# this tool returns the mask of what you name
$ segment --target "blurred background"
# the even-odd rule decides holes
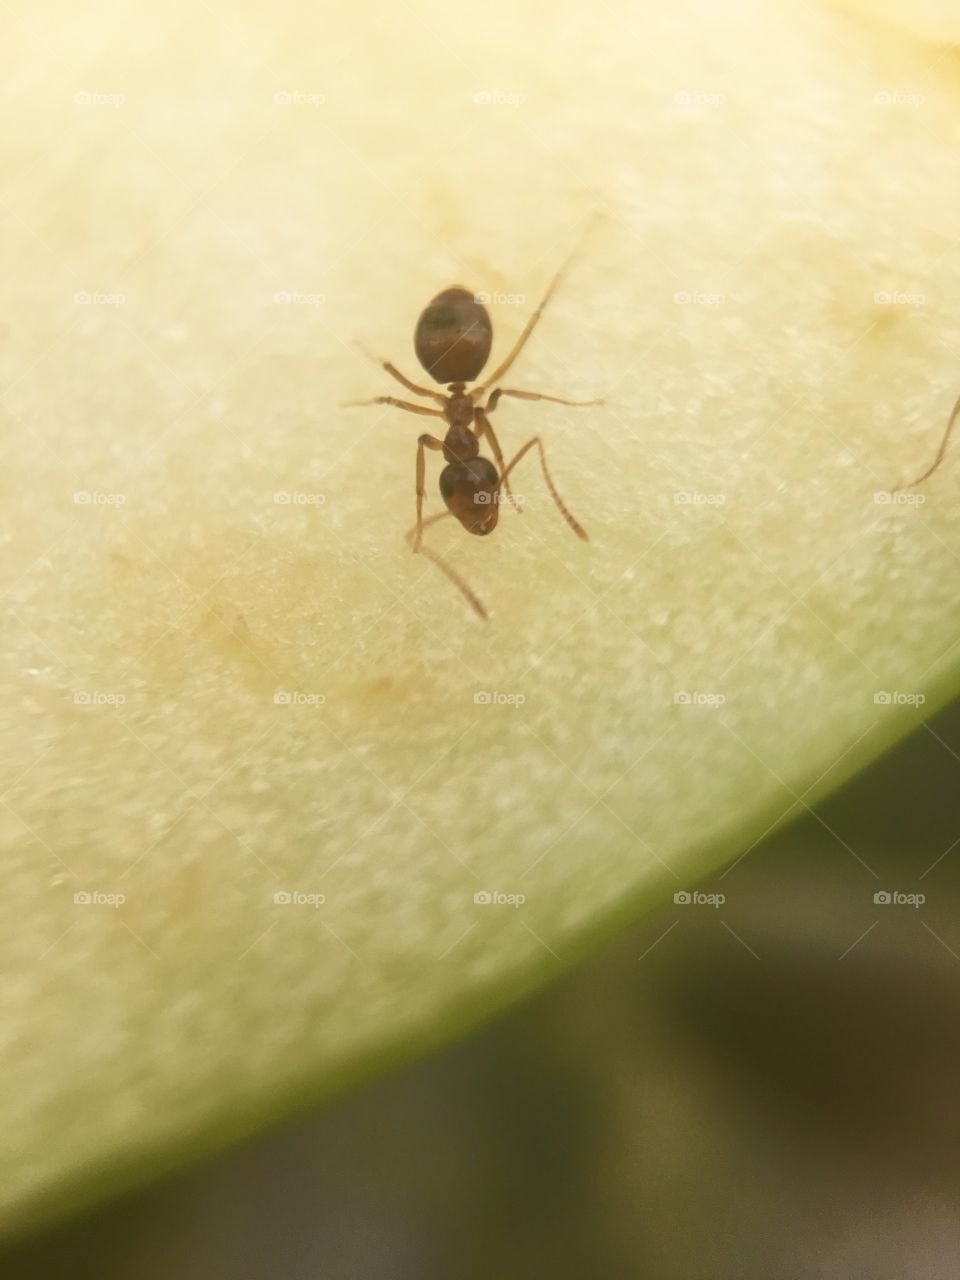
[[[700,890],[726,899],[718,905],[670,904],[633,926],[583,967],[463,1043],[176,1180],[14,1249],[0,1260],[4,1280],[35,1276],[137,1280],[361,1278],[371,1280],[567,1277],[753,1278],[956,1277],[960,1240],[960,1112],[957,1108],[960,974],[960,708],[952,706],[865,773],[783,833],[754,848]],[[874,902],[876,894],[924,895],[923,904]]]

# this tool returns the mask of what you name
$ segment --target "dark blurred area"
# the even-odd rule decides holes
[[[953,1280],[960,1272],[960,1113],[957,1103],[960,1050],[960,709],[954,705],[832,798],[699,889],[726,897],[721,906],[670,903],[634,926],[583,968],[467,1041],[160,1188],[17,1248],[0,1260],[4,1280],[33,1276],[136,1280],[317,1280],[480,1280],[678,1278]],[[925,895],[923,905],[874,901],[875,893]]]

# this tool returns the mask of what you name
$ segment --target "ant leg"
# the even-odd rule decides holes
[[[411,381],[390,362],[368,351],[360,344],[356,344],[366,357],[379,365],[405,387],[409,391],[435,400],[440,403],[445,403],[446,397],[434,389],[423,387]]]
[[[417,544],[413,549],[431,560],[461,592],[465,598],[481,619],[488,620],[488,615],[486,609],[461,576],[429,548]],[[412,544],[415,535],[421,538],[423,530],[433,524],[452,515],[448,510],[429,517],[419,525],[410,529],[405,536],[407,541]]]
[[[379,396],[369,400],[341,402],[341,407],[358,407],[385,404],[400,408],[413,413],[422,415],[444,417],[442,411],[419,405],[388,396]]]
[[[416,463],[416,513],[415,538],[413,546],[414,554],[420,550],[423,529],[422,510],[425,488],[425,460],[424,449],[429,448],[434,451],[442,451],[444,447],[443,441],[428,434],[419,436]]]
[[[576,535],[583,540],[588,540],[587,533],[573,516],[560,497],[552,480],[547,466],[544,449],[540,437],[534,437],[523,446],[508,465],[500,478],[500,484],[504,483],[508,474],[534,445],[538,446],[543,474],[550,493],[562,515]]]
[[[951,414],[944,432],[938,452],[932,465],[924,473],[907,485],[896,486],[893,491],[894,492],[915,487],[924,481],[937,470],[944,458],[953,429],[960,415],[960,399],[958,399]]]
[[[486,437],[489,441],[497,466],[502,478],[505,467],[505,460],[498,440],[485,411],[478,406],[475,410],[475,418],[480,430],[477,433],[480,438]],[[504,483],[508,497],[513,498],[508,479]],[[522,509],[517,505],[516,510],[520,513]]]
[[[604,401],[599,399],[583,401],[579,401],[562,398],[546,394],[519,390],[497,388],[491,394],[486,408],[488,412],[492,411],[500,397],[505,395],[524,400],[533,401],[540,400],[575,407],[584,407],[602,405]]]

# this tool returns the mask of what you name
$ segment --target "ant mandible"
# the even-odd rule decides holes
[[[525,455],[536,445],[546,486],[564,519],[577,536],[587,541],[587,533],[564,504],[551,478],[541,437],[533,436],[506,465],[500,445],[489,418],[502,396],[580,407],[602,404],[602,400],[576,401],[541,393],[496,386],[523,349],[571,261],[572,253],[557,273],[507,357],[485,381],[468,390],[467,384],[477,380],[489,357],[493,335],[489,313],[473,293],[458,285],[439,292],[419,315],[414,337],[414,349],[421,366],[437,383],[446,385],[446,394],[414,383],[387,360],[371,357],[409,391],[437,402],[442,408],[432,408],[389,396],[345,403],[350,406],[391,405],[412,413],[442,418],[448,426],[443,440],[428,433],[419,436],[416,461],[416,523],[405,536],[415,553],[426,554],[459,589],[481,618],[487,619],[487,611],[460,575],[422,543],[424,529],[449,515],[455,516],[469,533],[486,536],[497,526],[501,489],[511,498],[509,475]],[[440,475],[439,489],[448,510],[423,520],[423,509],[426,449],[442,453],[447,464]],[[487,439],[497,465],[479,455],[482,440]],[[485,405],[478,403],[489,390]]]

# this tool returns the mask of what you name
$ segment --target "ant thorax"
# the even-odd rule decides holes
[[[479,441],[469,425],[458,423],[450,426],[443,441],[443,453],[447,462],[467,461],[478,456],[479,452]]]
[[[451,393],[444,406],[443,415],[451,428],[470,428],[474,422],[475,406],[472,397],[464,393],[462,384],[455,384],[451,389]]]

